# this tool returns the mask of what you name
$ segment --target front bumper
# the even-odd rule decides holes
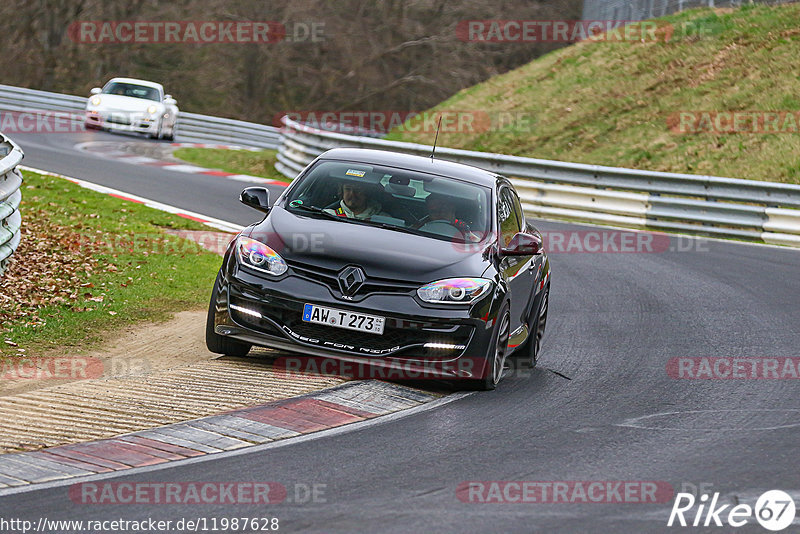
[[[425,307],[409,293],[373,293],[357,303],[337,299],[325,284],[290,274],[277,282],[268,281],[240,268],[232,261],[218,279],[217,299],[214,303],[214,332],[257,345],[296,352],[308,356],[326,357],[400,370],[411,378],[417,377],[470,379],[483,376],[486,371],[486,357],[491,341],[496,312],[490,296],[469,307]],[[302,321],[303,306],[308,303],[386,317],[384,333],[379,335],[314,324]]]
[[[137,113],[110,112],[87,111],[85,115],[85,123],[87,127],[105,128],[110,130],[150,134],[156,134],[158,131],[158,118],[149,114]]]

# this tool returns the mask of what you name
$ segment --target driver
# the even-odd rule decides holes
[[[438,234],[442,234],[443,230],[440,225],[443,223],[450,226],[457,234],[451,237],[456,237],[458,234],[466,240],[470,242],[479,242],[482,238],[472,231],[466,221],[456,218],[456,202],[449,196],[439,193],[431,193],[426,199],[426,207],[429,213],[419,221],[415,228],[422,231],[426,231]]]
[[[431,193],[426,199],[426,207],[429,214],[419,222],[418,228],[430,223],[438,221],[444,222],[453,226],[459,230],[462,234],[467,235],[470,231],[469,226],[463,221],[456,217],[456,205],[454,201],[445,195],[440,193]]]
[[[340,186],[340,195],[341,199],[338,207],[324,210],[341,217],[360,219],[368,219],[375,215],[384,216],[390,215],[382,211],[382,206],[375,198],[375,187],[365,184],[354,182],[346,182]]]

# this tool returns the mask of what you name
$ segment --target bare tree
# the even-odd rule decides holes
[[[456,31],[461,21],[492,19],[528,19],[547,20],[580,18],[581,0],[509,0],[500,3],[490,0],[278,0],[178,0],[12,0],[0,5],[7,31],[0,33],[2,83],[83,95],[112,76],[128,75],[161,81],[186,110],[267,122],[283,110],[424,110],[464,88],[521,65],[564,44],[467,42],[459,39]],[[276,21],[285,27],[289,35],[275,43],[226,44],[156,43],[95,44],[79,42],[69,31],[77,21]],[[322,40],[300,39],[311,26],[324,31]]]

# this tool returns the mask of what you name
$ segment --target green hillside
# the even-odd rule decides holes
[[[473,113],[488,112],[494,123],[483,131],[443,131],[438,144],[444,146],[560,160],[654,170],[800,183],[800,4],[791,4],[777,7],[747,6],[740,9],[693,10],[658,20],[657,38],[631,42],[609,41],[584,41],[544,56],[524,66],[456,94],[434,109]],[[431,144],[433,132],[418,133],[395,131],[391,138]],[[733,117],[720,112],[741,112],[734,127]]]

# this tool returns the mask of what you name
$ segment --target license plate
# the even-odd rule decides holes
[[[130,119],[128,117],[122,116],[116,116],[112,115],[106,120],[109,122],[117,124],[126,125],[130,125],[131,123]]]
[[[309,304],[305,304],[302,317],[303,321],[308,322],[381,335],[384,329],[385,319],[384,317],[370,315],[331,308]]]

